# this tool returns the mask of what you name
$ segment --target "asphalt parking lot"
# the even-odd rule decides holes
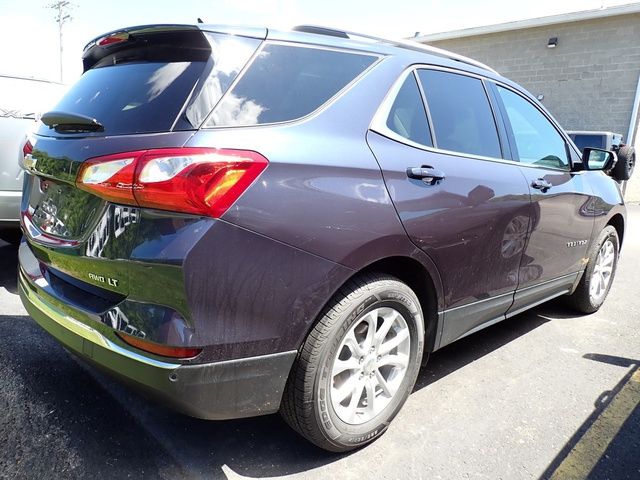
[[[414,392],[388,432],[375,443],[349,455],[330,455],[310,445],[290,431],[278,416],[222,422],[207,422],[184,417],[147,402],[110,379],[76,362],[26,315],[16,294],[16,248],[0,242],[0,478],[259,478],[288,476],[296,478],[419,478],[432,479],[474,478],[509,479],[552,478],[640,479],[640,309],[640,205],[629,206],[629,223],[617,276],[606,305],[597,314],[578,317],[556,300],[464,339],[434,354],[420,375]]]

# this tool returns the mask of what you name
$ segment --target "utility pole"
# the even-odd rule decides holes
[[[60,82],[63,83],[63,28],[64,24],[72,20],[72,17],[69,12],[74,5],[69,0],[57,0],[46,7],[55,11],[55,19],[58,25],[59,33],[59,58],[60,78]]]

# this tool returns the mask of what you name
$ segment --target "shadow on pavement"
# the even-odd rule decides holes
[[[626,375],[610,390],[604,392],[595,400],[593,412],[573,435],[540,477],[541,480],[553,479],[586,478],[593,480],[623,479],[634,480],[640,478],[640,457],[637,453],[640,449],[640,361],[626,358],[599,354],[585,354],[585,359],[607,363],[628,369]]]
[[[225,478],[230,471],[248,477],[278,476],[313,470],[344,457],[322,451],[297,436],[277,415],[230,421],[208,422],[179,415],[145,400],[98,371],[78,363],[27,316],[0,316],[0,408],[3,412],[0,422],[0,470],[10,477],[53,478],[76,478],[99,475],[101,479],[118,478]],[[420,373],[414,391],[419,390],[539,327],[552,319],[576,318],[557,300],[498,324],[437,351]],[[16,294],[17,247],[0,243],[0,286]],[[558,457],[558,465],[573,445],[570,441]],[[588,427],[588,422],[576,433],[575,442]],[[549,473],[558,466],[552,463]],[[603,407],[594,412],[595,419]]]
[[[10,293],[17,294],[17,256],[18,246],[8,244],[0,240],[0,287],[6,288]]]
[[[443,348],[432,355],[427,364],[421,371],[415,386],[414,392],[475,361],[546,323],[555,319],[572,319],[581,316],[564,307],[562,299],[556,299],[526,312],[489,327]]]
[[[328,454],[309,444],[288,428],[277,415],[232,421],[208,422],[179,415],[145,400],[97,371],[80,365],[66,351],[35,324],[29,317],[0,315],[0,411],[0,477],[17,478],[152,478],[225,478],[223,465],[240,474],[255,477],[280,475],[313,469],[341,457]]]
[[[145,400],[101,373],[80,365],[28,317],[0,316],[0,381],[5,386],[0,391],[0,407],[4,413],[0,421],[0,444],[9,445],[0,452],[0,470],[15,476],[51,476],[73,478],[95,475],[105,478],[200,478],[224,478],[229,471],[248,477],[280,476],[315,469],[344,457],[321,451],[298,436],[276,415],[250,419],[216,422],[203,421],[179,415]],[[417,390],[476,360],[547,322],[546,315],[555,315],[561,307],[551,304],[497,325],[436,352],[426,368],[422,369],[416,386]]]
[[[10,477],[53,478],[76,478],[99,475],[100,479],[119,478],[224,478],[230,472],[249,477],[277,476],[313,470],[344,457],[321,451],[292,432],[277,415],[232,421],[208,422],[179,415],[145,400],[101,373],[78,363],[27,316],[0,316],[0,408],[3,412],[0,424],[0,470]],[[459,341],[435,353],[419,375],[415,390],[420,389],[490,353],[555,318],[576,318],[558,302],[551,302]],[[0,243],[0,286],[16,294],[17,247]]]
[[[0,409],[2,413],[0,420],[0,478],[67,478],[94,477],[103,479],[116,478],[168,478],[182,473],[169,452],[163,451],[162,447],[141,428],[130,414],[113,400],[95,380],[76,364],[66,352],[28,317],[0,316]]]

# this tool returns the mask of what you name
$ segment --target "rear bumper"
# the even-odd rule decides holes
[[[262,415],[276,412],[279,408],[283,391],[296,351],[283,352],[249,358],[203,364],[180,364],[148,357],[130,349],[107,331],[102,324],[91,319],[91,314],[73,308],[57,300],[46,292],[47,287],[45,278],[30,279],[20,267],[19,278],[19,291],[24,306],[34,320],[65,347],[84,360],[103,370],[145,394],[178,411],[194,417],[218,420]]]
[[[19,221],[22,192],[20,191],[0,191],[0,227],[19,227]]]

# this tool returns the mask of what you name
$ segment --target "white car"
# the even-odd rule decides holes
[[[16,242],[20,239],[19,222],[19,216],[23,181],[22,174],[18,159],[24,155],[22,151],[26,137],[37,124],[41,113],[45,112],[58,101],[66,89],[64,85],[48,81],[4,75],[0,74],[0,238],[12,242]]]

